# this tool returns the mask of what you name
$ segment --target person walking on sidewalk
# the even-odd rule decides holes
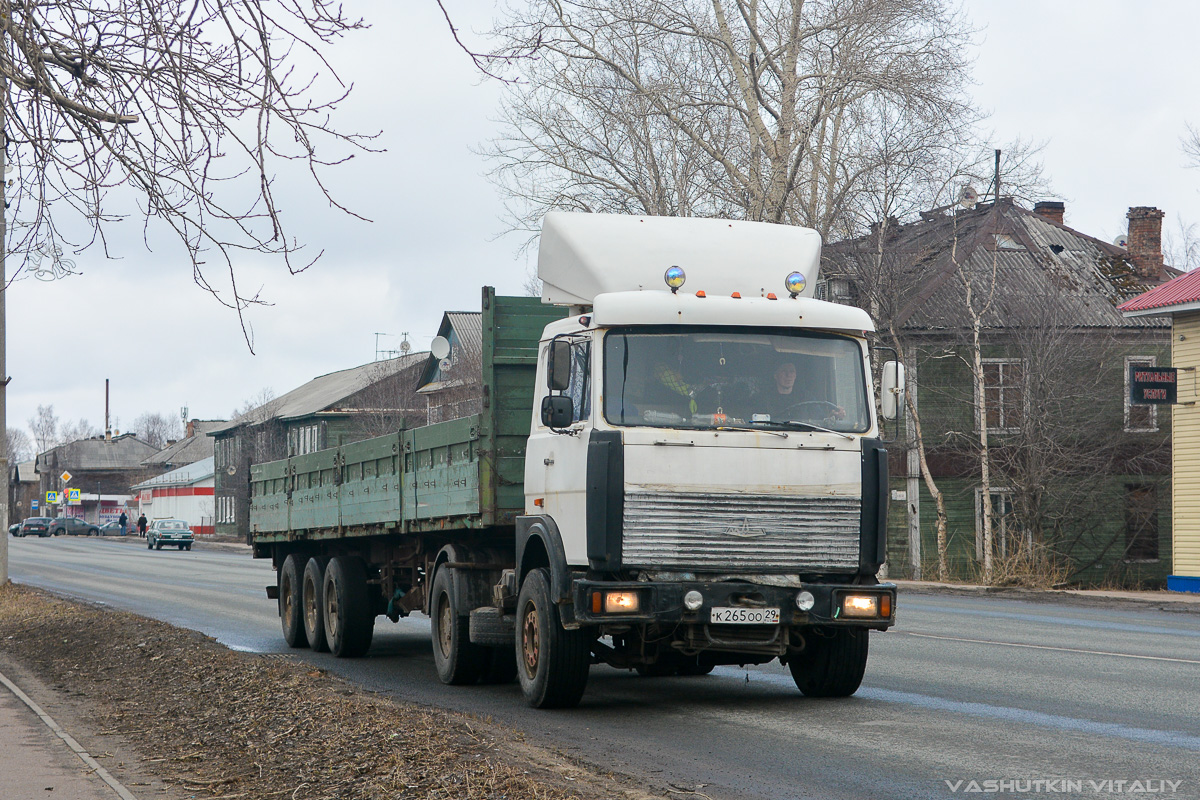
[[[120,536],[127,536],[128,518],[126,514],[123,510],[119,517],[118,522],[120,529]]]
[[[146,539],[148,522],[143,512],[139,517],[137,522],[140,537]]]

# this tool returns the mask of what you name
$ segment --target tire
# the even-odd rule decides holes
[[[868,631],[864,629],[818,629],[806,635],[806,648],[790,659],[788,665],[797,686],[804,695],[811,697],[846,697],[855,693],[861,684],[865,671],[868,655]]]
[[[148,550],[152,550],[153,548],[153,543],[148,540],[147,546]]]
[[[586,687],[590,666],[592,637],[587,630],[563,630],[557,606],[551,597],[549,571],[543,567],[531,571],[525,578],[518,597],[515,646],[518,665],[518,677],[527,702],[535,708],[570,708],[578,704]]]
[[[331,652],[338,657],[361,657],[369,649],[373,635],[374,619],[368,594],[366,570],[362,561],[354,556],[338,556],[330,560],[326,568],[322,588],[326,640]]]
[[[690,677],[705,676],[711,673],[716,665],[709,663],[702,663],[695,657],[686,659],[680,666],[678,672],[680,676]]]
[[[440,681],[449,685],[470,685],[478,682],[487,664],[487,654],[482,647],[470,643],[469,628],[469,616],[462,613],[455,600],[453,588],[453,570],[443,566],[436,571],[431,591],[430,614],[434,661]]]
[[[325,634],[324,603],[322,594],[327,558],[314,556],[310,558],[304,568],[300,591],[303,626],[309,645],[315,652],[328,652],[329,648]]]
[[[191,544],[183,545],[183,549],[189,551],[193,548]]]
[[[99,528],[92,528],[88,530],[87,536],[100,536]]]
[[[301,578],[304,561],[300,554],[294,553],[288,555],[280,567],[277,578],[279,612],[284,639],[291,648],[302,648],[308,645],[302,618],[302,604],[300,596]]]
[[[161,551],[163,544],[160,542],[156,542],[155,545],[155,549],[159,551]]]

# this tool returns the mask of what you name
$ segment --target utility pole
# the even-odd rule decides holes
[[[5,267],[7,249],[6,208],[6,171],[5,102],[7,98],[7,81],[0,75],[0,472],[3,476],[3,490],[0,494],[0,586],[6,585],[9,579],[8,552],[9,501],[11,484],[7,459],[8,447],[7,432],[6,397],[8,384],[6,350],[6,313],[7,279]],[[10,12],[5,2],[5,12]],[[4,42],[0,37],[0,47]]]

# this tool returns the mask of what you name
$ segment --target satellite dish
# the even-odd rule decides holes
[[[969,184],[962,187],[959,194],[958,204],[963,207],[969,209],[973,208],[979,202],[979,193]]]
[[[431,354],[436,358],[443,361],[449,355],[451,347],[448,339],[442,336],[436,336],[432,341],[430,347]]]
[[[1121,234],[1114,238],[1113,244],[1119,247],[1124,249],[1128,249],[1128,234]]]
[[[448,372],[452,366],[452,362],[447,358],[442,358],[439,362],[439,370],[443,372]]]

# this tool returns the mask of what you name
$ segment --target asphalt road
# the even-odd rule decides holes
[[[847,700],[812,700],[800,696],[786,670],[776,664],[751,668],[719,668],[708,677],[653,679],[595,666],[581,707],[571,711],[535,711],[525,706],[518,687],[445,687],[435,679],[426,618],[418,616],[393,624],[380,617],[369,657],[352,661],[286,648],[265,586],[274,580],[268,564],[228,550],[148,551],[136,541],[58,538],[9,540],[12,579],[199,630],[238,650],[288,654],[398,698],[494,718],[585,763],[631,776],[641,784],[676,797],[747,798],[939,798],[971,793],[1108,797],[1150,793],[1173,798],[1200,798],[1200,613],[1159,612],[1119,604],[1106,608],[973,597],[901,595],[896,630],[872,636],[872,654],[863,688]]]

